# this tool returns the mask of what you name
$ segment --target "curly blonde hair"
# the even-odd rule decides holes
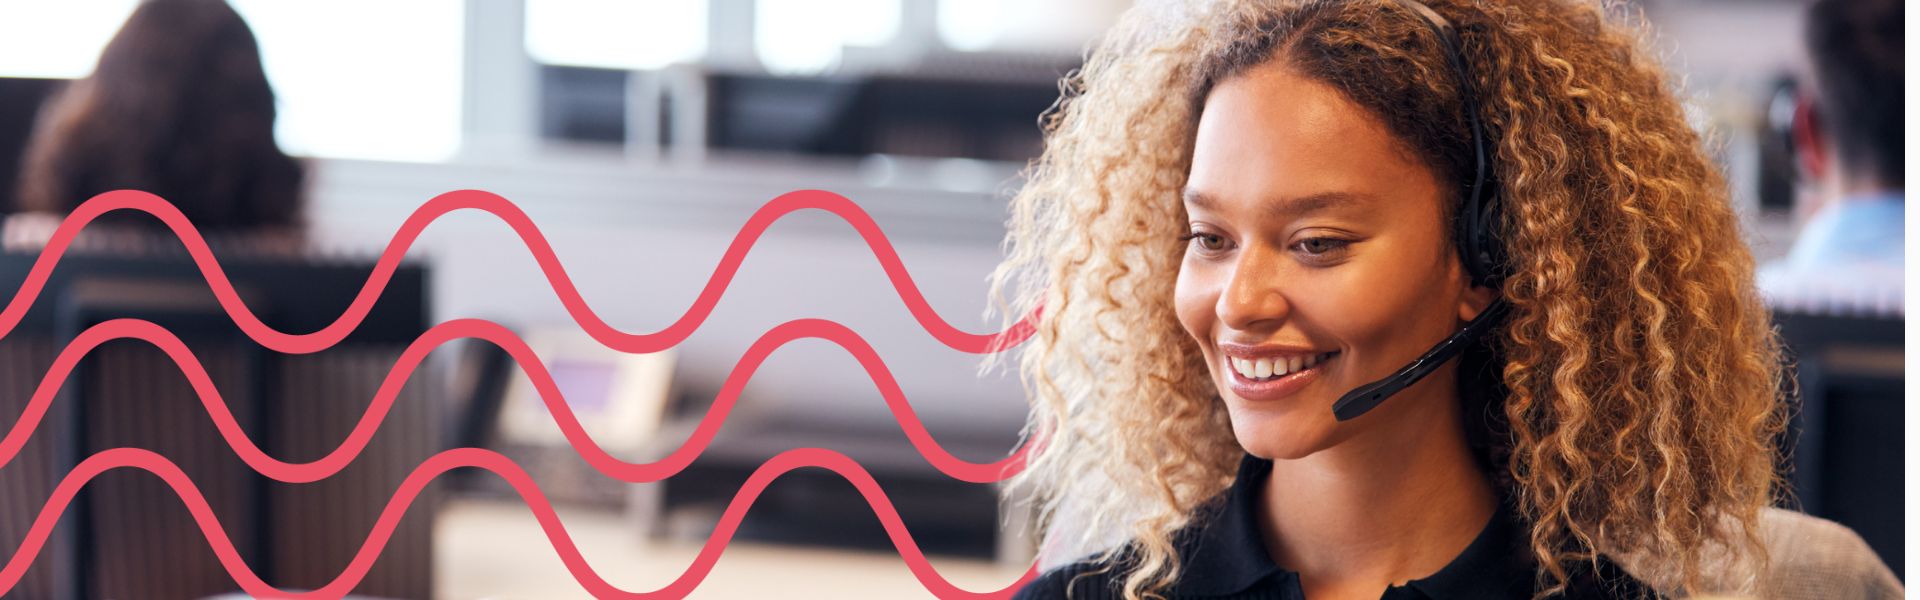
[[[1505,210],[1501,226],[1510,274],[1499,288],[1514,310],[1492,336],[1496,429],[1484,453],[1527,524],[1543,596],[1564,590],[1572,571],[1605,555],[1658,555],[1639,577],[1700,594],[1721,550],[1753,558],[1753,572],[1724,580],[1751,591],[1767,558],[1756,522],[1783,487],[1775,447],[1786,420],[1780,342],[1753,284],[1753,264],[1723,179],[1685,118],[1663,69],[1651,55],[1644,16],[1627,7],[1560,0],[1426,0],[1454,26],[1493,149]],[[1023,435],[1042,443],[1005,490],[1015,501],[1030,500],[1051,544],[1078,549],[1104,548],[1097,561],[1126,556],[1125,597],[1157,597],[1181,572],[1171,535],[1189,523],[1197,507],[1229,486],[1241,453],[1201,352],[1176,319],[1172,298],[1187,222],[1179,193],[1187,177],[1199,107],[1213,83],[1266,60],[1280,60],[1345,92],[1453,182],[1468,176],[1469,143],[1460,93],[1439,41],[1417,16],[1391,0],[1232,0],[1202,3],[1144,2],[1129,11],[1062,83],[1063,98],[1042,119],[1047,144],[1011,205],[1006,261],[992,275],[991,299],[1007,324],[1044,306],[1017,363],[1033,406]]]

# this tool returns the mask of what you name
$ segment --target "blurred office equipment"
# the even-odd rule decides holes
[[[634,460],[648,438],[658,429],[671,392],[675,354],[671,349],[645,354],[630,354],[607,347],[579,328],[536,329],[523,334],[529,349],[541,359],[538,367],[550,377],[561,397],[546,398],[523,366],[517,370],[507,390],[498,436],[505,442],[572,450],[547,402],[563,402],[585,433],[601,448],[628,461]]]
[[[1001,504],[996,486],[955,480],[934,468],[911,444],[901,427],[881,428],[838,423],[831,415],[808,416],[749,409],[736,411],[717,435],[711,446],[681,473],[665,481],[633,486],[629,510],[642,535],[696,538],[708,536],[722,511],[761,464],[788,449],[811,447],[828,448],[853,458],[876,480],[923,552],[1014,561],[1027,559],[1026,539],[1016,539],[1021,532],[1002,533],[1002,524],[1019,516]],[[850,482],[829,470],[812,468],[790,471],[771,483],[749,510],[736,536],[747,540],[893,551],[894,547],[871,506]],[[949,427],[931,432],[944,450],[971,462],[991,462],[1010,454],[1016,438],[1012,432],[978,431]],[[648,457],[664,457],[687,440],[708,408],[695,401],[658,438]]]
[[[978,77],[966,79],[936,72],[869,76],[848,81],[772,77],[765,75],[709,73],[705,81],[707,146],[711,148],[742,149],[809,154],[848,155],[884,154],[1022,161],[1038,155],[1041,141],[1038,117],[1059,94],[1053,78]]]
[[[310,590],[326,584],[343,570],[402,479],[437,447],[436,388],[431,368],[413,374],[363,453],[334,476],[310,484],[283,484],[253,472],[223,440],[178,366],[153,345],[133,339],[106,342],[82,361],[19,457],[0,469],[0,492],[11,509],[0,520],[0,544],[16,548],[55,484],[81,459],[110,447],[150,449],[179,465],[203,493],[246,563],[269,584]],[[253,343],[228,317],[193,264],[178,250],[144,255],[111,255],[69,251],[24,319],[0,344],[0,414],[18,415],[63,346],[88,327],[116,318],[144,318],[169,329],[195,353],[243,430],[269,455],[294,464],[315,460],[336,448],[362,416],[403,348],[426,329],[425,268],[416,264],[399,268],[367,318],[338,346],[309,354],[284,356]],[[172,491],[156,477],[130,468],[104,473],[82,490],[16,592],[32,598],[198,598],[238,589]],[[372,265],[342,260],[227,255],[221,266],[257,316],[269,326],[289,334],[317,331],[339,316],[365,282]],[[431,523],[437,494],[431,488],[411,508],[355,593],[416,598],[431,595]],[[0,282],[18,287],[38,254],[0,254]]]
[[[1793,475],[1790,480],[1802,511],[1846,525],[1858,533],[1896,573],[1904,577],[1904,459],[1903,446],[1904,400],[1903,317],[1868,313],[1818,313],[1775,311],[1775,320],[1789,349],[1799,390],[1790,432]]]
[[[1059,98],[1058,80],[1079,64],[1076,58],[1008,53],[939,53],[909,68],[847,68],[835,74],[802,77],[745,70],[691,66],[661,71],[633,71],[545,65],[539,69],[541,134],[554,139],[650,144],[671,147],[677,155],[700,154],[708,150],[856,157],[872,154],[976,159],[1021,162],[1038,155],[1041,141],[1038,117]]]
[[[1775,213],[1789,213],[1795,203],[1795,186],[1797,182],[1792,125],[1799,95],[1803,93],[1800,82],[1788,74],[1782,74],[1771,84],[1771,92],[1764,97],[1764,116],[1758,124],[1759,130],[1754,137],[1758,162],[1754,187],[1758,209]]]
[[[676,353],[671,349],[645,354],[630,354],[604,346],[583,331],[570,325],[557,328],[534,328],[519,334],[542,363],[528,366],[515,363],[505,351],[489,343],[465,349],[458,370],[462,371],[463,436],[458,445],[489,448],[501,452],[530,473],[551,501],[616,508],[625,500],[628,483],[596,470],[565,436],[558,419],[528,373],[529,367],[545,370],[559,392],[556,402],[563,402],[593,445],[624,462],[640,462],[642,451],[652,442],[673,398]],[[467,481],[467,489],[502,498],[519,499],[512,487],[498,477],[484,477]]]
[[[627,135],[626,92],[630,78],[650,76],[646,74],[622,70],[556,66],[546,66],[539,69],[537,84],[540,90],[539,123],[541,136],[552,139],[612,143],[622,143]]]

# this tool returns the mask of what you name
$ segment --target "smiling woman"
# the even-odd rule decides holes
[[[1770,563],[1769,525],[1811,519],[1769,507],[1781,483],[1773,465],[1783,417],[1779,345],[1752,285],[1753,266],[1725,188],[1655,61],[1642,49],[1644,23],[1574,0],[1230,0],[1141,3],[1095,50],[1046,124],[1047,148],[1014,202],[1007,259],[993,279],[1007,316],[1046,308],[1019,360],[1033,402],[1027,435],[1046,442],[1008,489],[1039,504],[1048,572],[1017,597],[1457,598],[1616,597],[1717,592],[1764,596],[1779,573],[1811,573]],[[1839,576],[1882,581],[1883,564]]]
[[[1297,74],[1290,65],[1267,62],[1225,81],[1209,95],[1199,119],[1185,195],[1192,242],[1179,269],[1173,300],[1179,320],[1209,365],[1242,447],[1258,457],[1288,460],[1275,465],[1281,470],[1363,450],[1366,439],[1396,446],[1415,436],[1461,441],[1452,456],[1471,463],[1462,435],[1437,435],[1436,428],[1458,431],[1458,402],[1441,401],[1453,391],[1452,371],[1440,371],[1399,394],[1402,400],[1360,419],[1339,423],[1325,402],[1289,401],[1313,387],[1326,390],[1316,397],[1331,399],[1399,367],[1476,316],[1492,300],[1492,289],[1470,288],[1444,228],[1449,198],[1435,173],[1367,111],[1330,86]],[[1420,463],[1449,454],[1427,444],[1414,460],[1399,464],[1412,478],[1437,472]]]

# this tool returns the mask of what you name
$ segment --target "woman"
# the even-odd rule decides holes
[[[1762,593],[1782,410],[1778,345],[1753,285],[1753,268],[1723,182],[1635,30],[1596,8],[1564,0],[1331,0],[1278,2],[1142,3],[1100,44],[1046,123],[1048,146],[1014,204],[1009,259],[994,275],[994,293],[1010,316],[1046,307],[1020,362],[1035,401],[1027,433],[1045,443],[1009,488],[1038,501],[1047,563],[1080,556],[1025,587],[1017,597],[1453,598],[1634,597],[1655,593]],[[1410,362],[1439,368],[1393,380]]]
[[[301,165],[278,148],[274,140],[275,104],[252,31],[224,0],[146,0],[137,7],[103,51],[92,74],[69,85],[44,108],[23,160],[18,205],[27,214],[9,216],[5,238],[10,248],[36,248],[67,213],[96,194],[117,189],[137,189],[157,194],[179,208],[199,229],[214,238],[239,238],[249,249],[290,250],[298,247],[303,175]],[[117,249],[171,237],[146,235],[166,227],[150,216],[122,211],[103,216],[81,241]]]

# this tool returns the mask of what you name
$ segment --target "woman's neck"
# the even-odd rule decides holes
[[[1324,451],[1297,460],[1276,460],[1262,497],[1261,528],[1271,556],[1282,566],[1298,573],[1312,600],[1349,597],[1378,598],[1384,587],[1438,572],[1471,543],[1495,512],[1498,498],[1491,482],[1480,469],[1467,442],[1454,393],[1396,398],[1402,409],[1367,428],[1365,432]]]

